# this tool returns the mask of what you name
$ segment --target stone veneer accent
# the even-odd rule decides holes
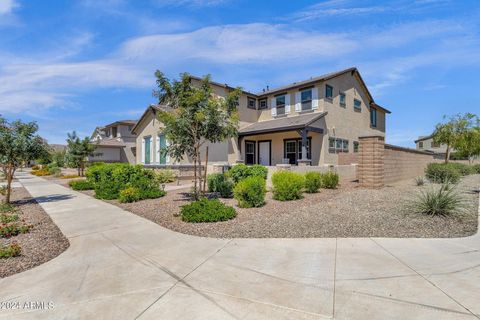
[[[385,151],[384,136],[365,136],[359,138],[358,172],[358,177],[360,185],[364,186],[364,187],[379,188],[384,186],[384,157]]]

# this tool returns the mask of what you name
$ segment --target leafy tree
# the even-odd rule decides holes
[[[186,156],[192,159],[194,167],[194,198],[198,200],[199,194],[202,190],[201,148],[208,142],[213,143],[221,142],[238,134],[238,118],[237,109],[239,97],[241,92],[240,88],[230,91],[226,98],[215,96],[210,85],[210,76],[205,76],[197,86],[192,84],[190,75],[186,73],[181,74],[181,79],[170,81],[158,69],[155,73],[158,90],[154,91],[154,96],[158,97],[160,105],[167,105],[171,110],[166,109],[159,112],[158,117],[165,127],[163,132],[170,144],[162,151],[177,161]],[[207,169],[206,166],[208,159],[205,159],[205,173]]]
[[[469,114],[466,118],[464,124],[460,129],[459,135],[457,139],[454,144],[454,147],[457,151],[459,155],[468,158],[470,164],[472,163],[474,158],[480,155],[480,122],[479,118],[473,115]]]
[[[96,147],[91,143],[89,138],[85,137],[83,140],[79,138],[74,130],[73,132],[68,134],[67,143],[67,161],[69,166],[77,169],[79,176],[84,176],[85,166],[88,156],[92,155]]]
[[[56,150],[58,151],[53,151],[51,154],[52,161],[51,162],[55,164],[59,167],[65,167],[66,163],[66,151],[64,150]]]
[[[437,124],[436,128],[433,134],[433,140],[435,143],[444,144],[447,146],[445,157],[445,162],[448,163],[452,147],[456,147],[462,139],[471,126],[472,121],[476,116],[470,113],[463,114],[465,115],[458,114],[449,118],[447,122]],[[446,119],[446,116],[443,117]]]
[[[34,122],[25,123],[19,120],[9,123],[3,118],[0,117],[0,166],[7,180],[7,189],[5,202],[9,203],[11,199],[11,184],[16,170],[23,164],[27,163],[36,159],[46,152],[45,149],[46,148],[44,140],[36,134],[38,130],[38,125]]]

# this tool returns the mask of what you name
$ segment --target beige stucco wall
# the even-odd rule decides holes
[[[123,148],[102,147],[97,147],[94,152],[93,156],[89,157],[88,161],[101,162],[120,162],[122,161],[121,154],[121,149]]]
[[[447,146],[444,144],[442,144],[438,147],[434,147],[432,146],[433,140],[433,138],[430,138],[425,140],[419,141],[416,142],[416,149],[422,151],[429,151],[437,153],[446,153]],[[422,147],[420,147],[420,142],[424,143]],[[452,150],[451,148],[451,152],[454,152],[453,148]]]

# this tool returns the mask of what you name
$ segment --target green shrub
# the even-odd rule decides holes
[[[456,167],[450,164],[440,163],[430,163],[425,170],[425,174],[429,181],[437,183],[456,183],[460,180],[461,174]]]
[[[219,193],[222,198],[231,198],[233,195],[233,190],[234,184],[232,180],[224,174],[220,173],[215,173],[213,174],[209,174],[207,178],[208,191],[211,192],[215,192]]]
[[[19,234],[27,233],[31,230],[31,226],[16,224],[7,224],[9,225],[4,225],[0,226],[0,238],[9,238],[15,236]]]
[[[473,165],[473,170],[476,174],[480,174],[480,164],[477,164]]]
[[[187,205],[182,206],[181,211],[181,217],[183,221],[192,222],[210,222],[225,221],[233,218],[237,215],[235,209],[224,204],[217,199],[211,199],[203,198],[199,200]]]
[[[0,213],[7,213],[16,211],[16,207],[12,204],[8,203],[0,203]]]
[[[19,216],[16,214],[0,214],[0,223],[5,224],[17,221],[19,220]]]
[[[439,187],[433,187],[418,194],[414,200],[409,203],[409,207],[413,212],[431,215],[449,215],[462,212],[469,207],[464,198],[452,187],[447,184],[443,184]]]
[[[225,177],[224,174],[220,173],[212,173],[207,176],[207,180],[208,192],[219,192],[218,189],[219,184],[224,181],[225,181]]]
[[[319,190],[322,186],[322,177],[321,173],[317,172],[307,172],[305,175],[305,189],[307,193],[315,193],[319,191]]]
[[[302,191],[305,185],[305,177],[300,174],[288,171],[279,171],[272,174],[273,194],[273,198],[277,200],[284,201],[293,200],[302,198]]]
[[[0,247],[0,258],[7,258],[19,256],[21,253],[21,247],[15,242],[11,243],[11,244]]]
[[[97,161],[99,162],[91,162],[89,165],[90,168],[100,166],[102,166],[106,164],[107,163],[103,162]]]
[[[139,201],[141,198],[141,194],[140,190],[134,187],[128,187],[128,188],[121,190],[119,194],[119,201],[123,203],[129,203]]]
[[[42,168],[38,165],[34,165],[34,167],[33,165],[31,169],[36,171],[41,169]]]
[[[329,189],[336,189],[339,183],[339,176],[336,172],[330,171],[323,174],[322,175],[322,187]]]
[[[94,188],[94,187],[93,183],[87,180],[73,180],[69,182],[69,186],[74,190],[78,190],[76,191],[83,190],[93,190]]]
[[[58,177],[61,175],[61,169],[57,164],[53,163],[52,163],[48,165],[47,166],[47,170],[49,173],[50,174],[55,176]]]
[[[256,207],[260,207],[264,205],[265,201],[266,187],[266,181],[260,176],[252,176],[244,179],[238,182],[234,189],[234,197],[238,202],[238,206],[244,208]]]
[[[177,179],[177,175],[176,174],[173,170],[167,169],[163,169],[159,170],[156,170],[155,172],[157,179],[159,183],[168,183],[173,182]]]
[[[244,179],[251,176],[259,176],[266,180],[267,178],[268,172],[268,168],[265,167],[261,165],[256,165],[248,166],[244,164],[238,164],[233,166],[227,171],[227,175],[232,178],[235,183],[237,183],[243,179]]]
[[[7,191],[7,186],[5,185],[1,186],[0,187],[0,195],[6,195]]]
[[[449,163],[448,166],[450,166],[454,168],[463,176],[464,176],[476,173],[473,167],[467,164],[459,163]]]

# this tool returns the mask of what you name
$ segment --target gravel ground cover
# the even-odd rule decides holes
[[[4,277],[27,270],[53,259],[69,247],[69,242],[59,229],[36,201],[33,199],[25,188],[14,188],[12,195],[12,202],[19,207],[16,213],[20,219],[24,219],[27,225],[34,225],[29,233],[21,234],[8,239],[0,238],[1,243],[6,245],[14,241],[18,243],[22,249],[21,255],[17,257],[13,257],[6,259],[0,259],[0,277]],[[0,195],[0,201],[3,201],[3,196]]]
[[[221,199],[226,203],[235,207],[238,214],[235,219],[223,222],[211,223],[185,223],[178,216],[181,205],[188,203],[188,189],[169,191],[166,197],[127,204],[122,204],[115,200],[108,202],[175,231],[199,236],[227,238],[265,238],[354,237],[458,237],[473,235],[477,231],[478,215],[478,191],[480,183],[480,175],[472,175],[464,178],[457,187],[472,207],[461,215],[446,217],[434,217],[411,213],[406,208],[406,203],[416,192],[431,186],[427,185],[420,187],[416,186],[413,180],[405,181],[380,189],[367,189],[358,187],[355,183],[347,183],[334,190],[323,189],[318,194],[306,194],[302,200],[283,202],[273,200],[269,191],[266,198],[266,205],[260,208],[245,209],[236,207],[235,199]],[[93,195],[93,191],[85,191],[86,194]]]

